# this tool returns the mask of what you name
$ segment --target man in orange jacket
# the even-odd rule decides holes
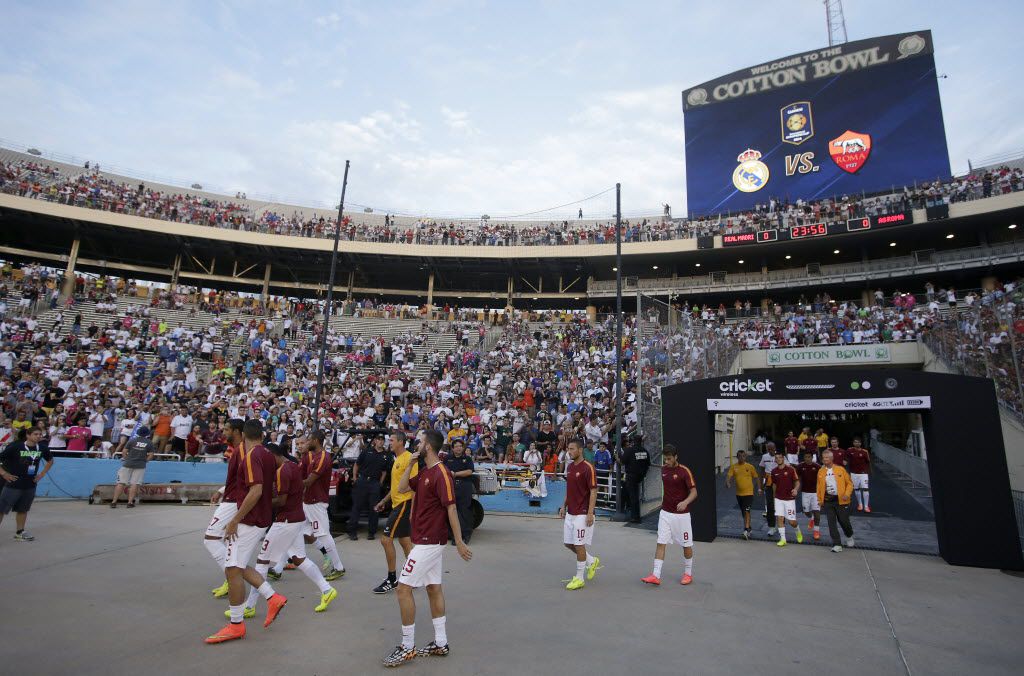
[[[817,481],[817,496],[822,511],[826,516],[833,545],[831,551],[837,553],[843,551],[837,520],[847,538],[847,546],[854,547],[853,529],[849,517],[849,509],[853,488],[850,476],[844,468],[834,463],[832,451],[826,448],[822,454],[823,467],[818,470]]]

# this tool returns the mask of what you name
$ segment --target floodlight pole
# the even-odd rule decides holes
[[[621,375],[622,369],[622,345],[623,327],[622,304],[622,273],[621,250],[621,199],[620,184],[616,183],[616,329],[614,394],[615,398],[615,451],[616,511],[620,513],[624,512],[623,488],[622,447],[622,416],[623,412]]]
[[[333,303],[333,293],[335,278],[337,257],[343,217],[343,213],[349,168],[350,162],[346,160],[340,201],[338,209],[338,215],[335,229],[327,295],[324,311],[324,324],[322,328],[320,340],[318,369],[313,411],[313,432],[319,431],[319,421],[323,390],[323,385],[327,348],[327,339]]]

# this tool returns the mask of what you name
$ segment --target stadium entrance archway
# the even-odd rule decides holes
[[[939,552],[949,564],[1024,571],[1024,564],[1015,517],[994,386],[991,380],[957,375],[898,370],[856,369],[814,369],[738,375],[682,383],[662,388],[662,422],[664,442],[677,446],[680,461],[693,469],[701,498],[693,511],[694,539],[710,543],[718,535],[714,441],[714,417],[716,413],[784,413],[798,411],[884,412],[891,411],[920,412],[923,425]]]

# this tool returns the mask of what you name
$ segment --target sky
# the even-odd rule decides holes
[[[345,205],[412,215],[495,217],[532,213],[599,194],[591,200],[536,215],[541,218],[577,213],[599,219],[615,212],[613,185],[621,183],[624,215],[658,213],[665,202],[685,214],[685,169],[681,90],[732,71],[828,44],[822,0],[621,2],[441,0],[362,2],[123,0],[42,3],[7,0],[0,11],[5,31],[0,47],[0,139],[93,161],[137,175],[311,206],[337,205],[345,159],[352,160]],[[849,40],[923,29],[933,30],[941,95],[953,172],[962,173],[980,158],[1024,150],[1024,87],[1020,86],[1019,26],[1024,22],[1024,3],[1000,0],[981,3],[956,0],[846,0],[844,7]]]

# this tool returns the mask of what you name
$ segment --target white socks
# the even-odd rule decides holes
[[[326,581],[319,568],[309,560],[305,559],[297,568],[307,576],[319,589],[321,593],[325,593],[330,590],[330,586]]]
[[[778,532],[780,537],[780,541],[785,542],[786,542],[786,529],[784,524],[783,526],[778,528]]]
[[[584,573],[587,563],[584,561],[577,561],[576,568],[576,577],[583,579],[584,577]]]
[[[660,559],[654,559],[653,574],[656,578],[660,579],[661,577],[664,561]]]
[[[244,606],[250,608],[255,608],[259,596],[262,595],[264,599],[268,599],[272,596],[274,592],[269,583],[265,580],[263,584],[258,588],[250,586],[250,590]],[[256,572],[265,577],[269,568],[268,564],[261,564],[257,563],[255,567]],[[265,587],[270,592],[265,594]]]
[[[863,504],[865,508],[869,508],[869,492],[868,490],[864,490],[862,491],[863,497],[862,496],[863,502]]]
[[[274,571],[278,575],[282,574],[285,566],[287,562],[287,557],[275,563],[270,569]]]
[[[440,616],[442,617],[432,619],[434,629],[435,639],[434,641],[437,646],[442,647],[447,646],[446,627],[446,616]]]
[[[592,564],[593,562],[595,557],[588,551],[586,555],[586,565],[588,566]]]
[[[221,569],[223,572],[225,561],[225,545],[223,540],[203,539],[204,545],[209,552],[213,559]]]
[[[335,570],[344,571],[344,566],[340,557],[335,541],[331,535],[322,535],[316,539],[317,544],[321,547],[325,548]]]
[[[414,637],[415,633],[415,625],[402,625],[402,647],[406,649],[413,649],[415,645]]]
[[[241,623],[243,620],[243,606],[239,605],[240,606],[229,605],[230,619],[231,623]]]
[[[684,558],[684,573],[687,575],[692,575],[693,563],[693,559],[691,555],[691,558]]]

